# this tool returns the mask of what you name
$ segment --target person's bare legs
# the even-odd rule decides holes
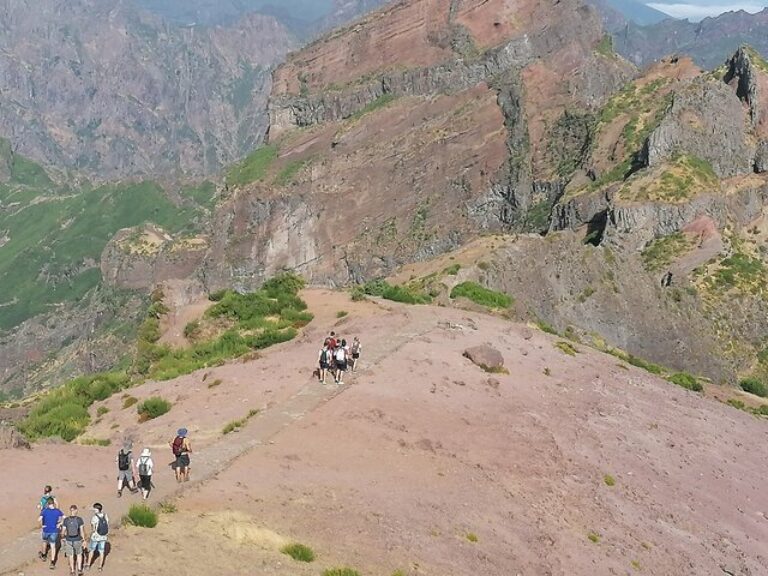
[[[72,554],[68,556],[68,561],[70,570],[70,574],[75,572],[76,564],[76,555],[74,551],[74,544],[72,544]]]

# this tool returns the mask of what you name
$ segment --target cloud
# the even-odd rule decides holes
[[[692,21],[698,21],[707,17],[720,15],[725,12],[732,11],[743,10],[747,12],[754,13],[762,11],[766,7],[764,3],[744,1],[730,4],[710,5],[705,5],[681,3],[668,4],[666,3],[648,3],[648,6],[665,13],[676,18],[686,18]]]

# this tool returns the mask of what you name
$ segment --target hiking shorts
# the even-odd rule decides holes
[[[70,540],[65,538],[62,543],[62,547],[64,552],[65,557],[69,557],[83,554],[83,542],[81,539],[75,540]]]
[[[148,492],[151,491],[151,475],[141,475],[139,476],[140,480],[140,487],[146,491]]]
[[[189,455],[185,453],[180,455],[176,459],[176,465],[177,469],[182,469],[190,467],[190,459]]]
[[[130,485],[133,480],[133,476],[130,470],[119,470],[117,479],[121,486],[125,484]]]
[[[88,547],[91,552],[98,550],[102,554],[105,552],[107,541],[106,539],[102,540],[90,540]]]
[[[346,361],[342,362],[338,361],[336,363],[336,369],[343,372],[347,370],[347,363]]]
[[[327,362],[322,362],[322,361],[318,364],[320,365],[320,369],[325,370],[327,370],[329,367],[329,363]]]
[[[42,541],[50,544],[55,546],[58,540],[58,532],[50,533],[42,532]]]
[[[360,353],[352,353],[352,358],[355,360],[359,359],[360,355]]]

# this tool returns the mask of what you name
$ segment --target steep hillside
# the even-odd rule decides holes
[[[613,28],[615,45],[617,51],[638,66],[645,66],[670,54],[690,56],[700,66],[707,69],[718,67],[742,45],[747,44],[763,54],[768,55],[768,9],[753,15],[743,11],[728,12],[713,18],[706,18],[700,22],[670,19],[648,26],[629,23],[625,26]]]
[[[135,227],[137,232],[120,236],[123,249],[132,254],[162,254],[167,259],[163,273],[149,278],[141,287],[151,286],[169,277],[188,276],[199,265],[204,254],[199,245],[199,235],[205,225],[205,215],[213,200],[215,188],[211,183],[198,186],[164,188],[152,182],[94,185],[87,182],[77,186],[56,185],[40,165],[12,152],[7,141],[0,141],[0,165],[6,176],[0,180],[0,282],[3,296],[0,306],[0,362],[4,375],[0,391],[28,389],[45,379],[45,373],[32,376],[29,371],[51,362],[64,374],[108,368],[120,355],[111,337],[100,346],[90,341],[102,335],[102,328],[132,339],[131,320],[143,313],[135,295],[102,287],[102,251],[119,231]],[[81,357],[69,365],[70,347]],[[133,277],[138,278],[139,270],[134,268]],[[172,233],[179,240],[172,243]]]
[[[102,181],[129,176],[161,175],[167,178],[181,173],[210,174],[242,156],[260,142],[266,128],[265,106],[269,90],[270,68],[297,44],[291,33],[271,16],[250,14],[227,28],[179,28],[119,0],[35,0],[33,9],[27,0],[3,0],[0,4],[0,63],[2,90],[0,94],[0,134],[11,141],[16,151],[46,165],[74,169]]]
[[[464,576],[643,574],[692,576],[719,572],[745,576],[765,574],[768,499],[761,483],[768,470],[768,421],[700,396],[610,356],[500,317],[442,306],[407,306],[385,301],[352,302],[343,292],[311,291],[303,294],[316,318],[296,341],[265,351],[260,358],[208,369],[165,383],[148,382],[127,392],[139,401],[159,394],[173,403],[170,413],[142,423],[119,394],[90,408],[96,420],[82,441],[111,440],[111,446],[35,445],[32,450],[0,450],[0,457],[14,465],[1,467],[0,574],[50,575],[50,570],[34,556],[40,541],[28,511],[34,488],[49,482],[63,506],[75,503],[86,511],[93,501],[102,502],[115,525],[137,497],[114,495],[113,460],[123,438],[130,438],[136,451],[150,446],[155,460],[154,489],[149,503],[161,510],[157,528],[113,527],[106,571],[117,576],[164,572],[195,576],[214,559],[217,573],[319,576],[328,568],[347,566],[363,575]],[[330,329],[364,341],[360,371],[346,376],[346,386],[320,385],[312,375],[319,344]],[[188,427],[193,448],[191,481],[179,488],[169,467],[168,436],[181,425]],[[490,343],[502,354],[505,369],[488,373],[462,356],[468,348]],[[296,562],[279,550],[296,541],[314,550],[314,562]]]
[[[299,270],[314,282],[344,283],[387,273],[399,264],[453,249],[485,230],[546,230],[548,212],[560,191],[555,158],[560,152],[545,144],[568,107],[595,111],[633,72],[629,64],[599,50],[603,36],[596,13],[576,2],[450,2],[446,0],[420,0],[397,3],[292,55],[275,74],[270,109],[269,144],[229,172],[230,197],[216,212],[211,252],[204,270],[210,289],[228,284],[252,286],[283,267]]]

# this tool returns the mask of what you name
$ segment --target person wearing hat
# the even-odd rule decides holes
[[[102,504],[98,503],[94,503],[92,509],[94,514],[91,520],[91,525],[92,531],[88,548],[90,552],[90,559],[86,567],[91,567],[95,562],[96,554],[97,550],[100,560],[99,571],[103,570],[106,555],[106,551],[109,529],[109,519],[107,515],[103,510]]]
[[[139,487],[141,491],[143,499],[147,500],[152,488],[152,477],[154,464],[152,458],[150,448],[144,448],[137,462],[137,466],[139,475]]]
[[[170,443],[173,453],[176,458],[174,465],[176,478],[177,482],[185,482],[189,480],[190,468],[190,460],[191,446],[187,437],[188,432],[186,428],[180,428],[177,432],[175,439]]]

